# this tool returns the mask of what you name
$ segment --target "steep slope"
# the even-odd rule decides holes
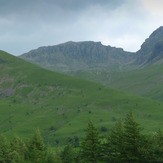
[[[136,55],[138,56],[137,61],[138,64],[150,64],[154,62],[163,63],[163,26],[160,27],[153,32],[149,37],[149,38],[145,40],[145,41],[142,45],[140,50],[138,51]]]
[[[10,55],[0,50],[0,69],[1,67],[0,76],[0,132],[3,133],[9,137],[14,133],[24,137],[29,136],[35,129],[40,128],[41,132],[42,132],[46,142],[54,146],[59,142],[59,146],[65,140],[69,137],[73,138],[75,136],[81,137],[83,130],[87,124],[88,117],[90,118],[95,122],[98,127],[104,126],[108,128],[120,117],[123,119],[126,113],[131,109],[135,112],[138,121],[149,131],[155,130],[163,126],[161,122],[163,115],[163,103],[158,102],[135,96],[124,93],[98,84],[74,78],[43,69],[37,66]]]
[[[33,50],[20,56],[22,58],[38,64],[46,68],[57,71],[62,72],[64,72],[72,70],[79,70],[100,67],[98,68],[105,67],[114,68],[118,69],[129,64],[133,61],[134,57],[135,56],[131,53],[123,51],[124,50],[120,48],[116,48],[109,46],[105,46],[98,42],[88,41],[84,41],[86,42],[69,42],[58,45],[45,47],[41,47],[35,50]]]

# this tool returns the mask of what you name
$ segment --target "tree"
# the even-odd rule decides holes
[[[73,163],[74,162],[75,154],[73,150],[72,146],[70,143],[68,144],[64,147],[64,149],[61,154],[62,160],[63,163]]]
[[[118,162],[122,162],[122,155],[124,151],[124,143],[123,145],[124,138],[124,132],[123,125],[121,121],[120,119],[112,129],[107,140],[105,151],[106,153],[105,155],[106,161],[115,162],[120,161]]]
[[[142,153],[140,152],[143,147],[144,143],[143,135],[140,133],[141,129],[139,126],[139,124],[134,120],[133,113],[131,112],[127,114],[126,117],[124,124],[124,139],[123,137],[124,152],[122,158],[124,161],[125,162],[141,162],[143,158],[142,157]]]
[[[28,153],[27,156],[28,158],[27,159],[36,163],[43,163],[47,162],[47,155],[48,157],[47,149],[44,144],[39,130],[38,129],[32,138],[27,144]]]
[[[160,130],[158,130],[156,134],[154,136],[152,142],[153,142],[152,147],[152,149],[154,157],[154,161],[160,163],[162,163],[163,161],[163,132]]]
[[[59,148],[57,147],[54,154],[54,162],[57,163],[62,163],[62,161],[61,152]]]
[[[10,157],[12,160],[12,162],[23,162],[25,158],[25,155],[27,151],[26,145],[25,144],[19,137],[15,136],[10,144],[10,149],[11,149],[10,153]]]
[[[100,144],[99,135],[97,130],[91,121],[89,120],[87,129],[86,130],[86,135],[81,144],[81,156],[85,161],[86,162],[96,163],[100,158]]]
[[[0,135],[0,162],[3,163],[8,163],[10,160],[9,153],[10,155],[10,147],[9,143],[4,135]]]

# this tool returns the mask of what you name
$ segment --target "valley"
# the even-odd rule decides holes
[[[163,163],[163,20],[163,1],[145,0],[85,0],[81,1],[77,0],[10,0],[1,0],[0,3],[0,163]]]
[[[92,82],[61,74],[38,67],[40,66],[35,65],[11,55],[2,51],[0,53],[1,66],[0,77],[0,96],[1,106],[0,113],[1,117],[0,128],[0,132],[11,138],[14,133],[24,138],[30,136],[35,130],[39,128],[46,143],[56,147],[58,141],[59,145],[63,145],[69,137],[73,137],[75,136],[82,137],[89,118],[96,124],[98,128],[105,127],[109,129],[119,118],[123,119],[128,111],[132,110],[135,114],[137,119],[147,131],[145,132],[150,132],[155,131],[163,126],[161,122],[163,103],[133,95],[110,88],[97,83]]]

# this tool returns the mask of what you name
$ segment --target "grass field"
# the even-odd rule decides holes
[[[98,128],[105,127],[109,130],[114,123],[120,118],[124,118],[126,114],[129,110],[133,110],[137,120],[145,128],[145,132],[154,132],[159,128],[163,128],[163,103],[132,95],[95,83],[49,71],[27,62],[1,51],[0,54],[0,108],[0,132],[10,138],[15,134],[25,138],[31,135],[38,128],[40,129],[46,143],[56,147],[56,141],[61,145],[65,142],[68,137],[72,138],[75,136],[81,137],[83,135],[85,127],[87,126],[88,119],[92,120]]]
[[[158,64],[160,65],[152,65],[142,68],[134,70],[130,70],[116,71],[108,69],[103,69],[83,70],[75,72],[71,72],[69,73],[70,75],[96,82],[107,86],[133,94],[146,97],[152,99],[157,100],[163,102],[163,64]]]

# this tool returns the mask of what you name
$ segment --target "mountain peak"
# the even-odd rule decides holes
[[[162,49],[163,43],[163,26],[161,26],[153,32],[145,41],[142,45],[140,50],[137,52],[138,56],[137,62],[140,64],[149,63],[147,62],[152,62],[154,60],[159,60],[163,58],[163,47]]]
[[[156,36],[161,34],[162,36],[163,34],[163,26],[161,26],[155,30],[149,37],[149,38],[153,37],[157,37]]]
[[[102,45],[102,44],[99,40],[98,42],[90,41],[81,41],[77,42],[71,41],[67,41],[69,42],[66,42],[58,45],[75,45],[88,44],[97,44]],[[58,46],[57,44],[56,46]]]

